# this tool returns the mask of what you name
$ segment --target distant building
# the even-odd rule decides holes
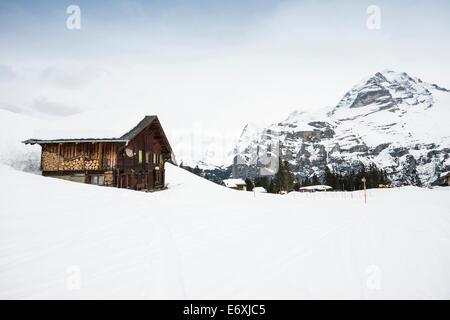
[[[445,173],[439,178],[444,179],[448,180],[447,181],[447,185],[450,186],[450,171]]]
[[[256,193],[267,193],[267,190],[263,187],[254,187],[252,191]]]
[[[246,191],[246,184],[244,180],[240,179],[226,179],[222,181],[221,185],[225,186],[225,187],[237,190],[241,190]]]
[[[334,189],[330,186],[324,185],[315,185],[311,186],[302,187],[298,190],[301,192],[307,192],[324,191],[328,191]]]

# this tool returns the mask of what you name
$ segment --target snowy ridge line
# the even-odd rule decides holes
[[[271,140],[278,140],[280,144],[281,158],[289,162],[296,177],[300,179],[310,178],[314,174],[322,176],[325,166],[336,167],[344,173],[359,167],[361,163],[368,165],[373,162],[379,167],[385,169],[393,183],[401,184],[426,185],[439,183],[439,177],[442,172],[450,170],[450,128],[446,122],[450,113],[450,91],[433,84],[426,83],[405,73],[384,70],[365,79],[353,87],[334,108],[327,107],[314,111],[294,111],[282,122],[273,124],[265,129],[255,129],[246,137],[246,127],[241,136],[240,142],[235,149],[235,155],[245,162],[242,166],[233,165],[234,178],[255,177],[260,167],[255,160],[258,148],[267,148],[261,135],[269,135]]]

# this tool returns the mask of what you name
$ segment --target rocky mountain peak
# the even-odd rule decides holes
[[[296,177],[302,179],[323,172],[325,166],[335,167],[344,172],[358,168],[362,163],[367,164],[373,162],[378,166],[387,170],[392,181],[398,183],[425,185],[435,182],[440,172],[450,170],[450,130],[445,121],[450,111],[450,91],[433,84],[427,83],[406,73],[389,70],[383,70],[374,74],[359,82],[348,91],[335,107],[316,110],[293,111],[284,121],[275,123],[267,128],[258,130],[250,130],[246,125],[235,153],[242,160],[233,171],[235,177],[251,178],[258,174],[258,166],[254,154],[263,140],[279,140],[280,154],[281,158],[289,162]]]

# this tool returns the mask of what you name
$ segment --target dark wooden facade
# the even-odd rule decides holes
[[[117,153],[116,176],[115,186],[120,187],[124,187],[136,189],[149,189],[162,187],[165,183],[165,170],[164,163],[171,158],[172,152],[161,126],[157,119],[137,134],[127,145],[120,146]]]
[[[139,190],[151,190],[164,188],[165,182],[165,162],[173,157],[170,145],[159,121],[156,116],[147,116],[134,128],[120,138],[84,139],[73,139],[45,140],[29,139],[23,143],[40,144],[42,148],[41,161],[41,169],[43,175],[56,177],[79,182]]]

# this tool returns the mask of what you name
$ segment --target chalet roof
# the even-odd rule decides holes
[[[73,136],[77,133],[65,133],[71,137],[59,138],[54,138],[44,139],[34,138],[28,139],[22,142],[26,144],[33,144],[56,143],[63,143],[86,142],[122,142],[127,143],[141,131],[149,125],[154,121],[157,120],[159,125],[158,119],[156,115],[147,115],[134,127],[123,135],[116,137],[100,137],[96,138],[92,132],[90,133],[83,132],[82,137],[80,138],[76,138]],[[163,141],[167,144],[169,150],[171,151],[170,145],[161,127]],[[109,123],[109,126],[113,127],[118,122]],[[99,135],[105,135],[104,132],[99,130]],[[126,119],[129,121],[124,123],[130,123],[129,119]],[[71,124],[75,123],[76,124],[73,120]],[[44,133],[44,136],[49,135]],[[111,130],[106,132],[112,132]],[[52,132],[51,135],[55,135]],[[90,135],[87,137],[83,136]],[[61,134],[64,135],[64,132]]]
[[[157,116],[153,115],[149,115],[151,116],[146,116],[132,129],[128,132],[121,136],[120,139],[129,141],[143,129],[148,126],[151,122],[157,118]]]
[[[229,188],[234,188],[240,185],[246,185],[245,181],[244,181],[241,179],[226,179],[222,181],[225,186]]]
[[[254,187],[252,191],[256,192],[257,193],[265,193],[267,192],[265,188],[263,187]]]
[[[450,171],[446,172],[444,172],[440,177],[441,179],[450,177]]]
[[[325,190],[329,190],[333,188],[331,186],[323,185],[315,185],[311,186],[301,187],[300,190],[318,190],[322,191]]]
[[[122,139],[118,138],[85,138],[75,139],[77,138],[71,139],[72,138],[66,139],[35,139],[31,138],[24,141],[22,141],[22,143],[27,144],[34,144],[55,143],[64,143],[85,142],[128,142],[129,140]]]

